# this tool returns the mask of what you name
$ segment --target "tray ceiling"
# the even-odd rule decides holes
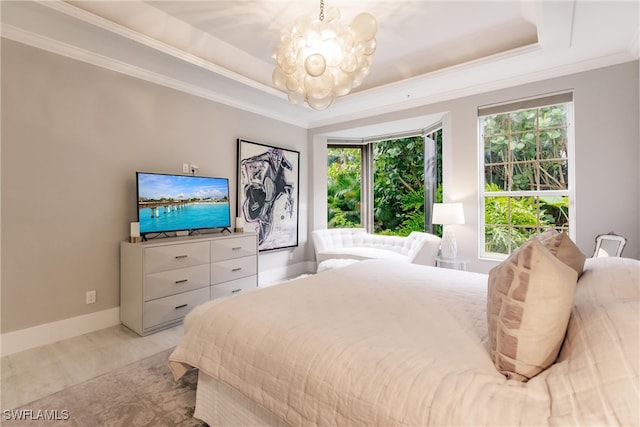
[[[319,1],[267,1],[133,1],[2,1],[3,36],[273,118],[308,128],[326,125],[361,117],[401,110],[429,103],[638,59],[639,2],[635,1],[401,1],[325,1],[325,10],[337,6],[346,25],[360,12],[372,13],[378,21],[377,46],[371,71],[361,86],[322,112],[288,104],[286,95],[271,86],[271,74],[274,67],[271,55],[277,44],[280,30],[303,15],[318,17]]]

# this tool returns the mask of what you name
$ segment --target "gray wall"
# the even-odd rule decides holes
[[[119,241],[128,238],[129,222],[136,221],[135,171],[180,173],[183,162],[199,165],[199,175],[230,177],[232,203],[235,207],[236,163],[236,139],[241,138],[301,151],[300,224],[300,247],[287,253],[271,253],[260,256],[260,271],[302,262],[305,258],[307,177],[304,173],[308,159],[305,130],[60,56],[2,39],[2,154],[1,158],[2,232],[1,320],[3,333],[112,308],[119,306]],[[97,304],[85,305],[85,293],[97,289]]]
[[[638,62],[630,63],[436,104],[309,131],[242,111],[3,39],[2,43],[1,250],[1,313],[2,333],[112,308],[119,305],[119,241],[128,237],[129,222],[135,221],[135,170],[181,174],[181,163],[195,163],[200,167],[199,175],[228,176],[235,196],[236,144],[237,137],[301,151],[300,214],[300,246],[294,250],[260,254],[260,272],[271,271],[313,260],[313,249],[306,245],[308,229],[321,226],[326,207],[308,205],[310,193],[322,198],[326,191],[320,178],[326,169],[326,156],[320,154],[311,162],[312,148],[308,141],[322,141],[322,135],[356,127],[412,117],[443,114],[445,127],[445,197],[465,203],[467,223],[457,234],[461,254],[471,257],[474,271],[487,271],[494,263],[477,259],[477,182],[478,178],[476,110],[478,106],[568,89],[575,89],[577,243],[586,254],[592,253],[594,235],[613,230],[630,238],[624,255],[640,259],[640,160]],[[98,290],[98,303],[85,305],[86,290]],[[310,187],[311,171],[318,185]],[[313,152],[324,153],[314,145]]]
[[[497,262],[478,259],[478,181],[479,177],[477,107],[568,90],[574,90],[575,146],[575,189],[576,219],[575,223],[576,243],[588,257],[593,253],[595,235],[612,231],[627,237],[628,241],[623,256],[640,259],[640,173],[639,80],[638,61],[627,63],[586,72],[424,106],[408,110],[310,130],[308,138],[318,144],[329,135],[336,137],[342,132],[352,134],[352,130],[406,119],[425,117],[424,127],[431,125],[427,120],[434,116],[443,115],[443,176],[445,201],[464,202],[466,225],[455,227],[459,253],[471,260],[471,270],[486,273]],[[327,162],[321,154],[322,150],[316,146],[313,167],[312,195],[314,206],[310,219],[313,228],[319,228],[326,224],[326,207],[319,198],[326,193],[326,180],[320,179]]]

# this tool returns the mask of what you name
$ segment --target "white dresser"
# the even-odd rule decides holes
[[[139,243],[121,242],[120,320],[124,325],[141,335],[146,335],[181,323],[185,315],[197,305],[212,299],[237,294],[245,290],[257,287],[258,281],[257,250],[257,235],[252,233],[235,233],[198,236],[165,238]]]

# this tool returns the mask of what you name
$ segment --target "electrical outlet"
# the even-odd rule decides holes
[[[191,172],[189,163],[183,163],[182,168],[182,172],[185,173],[189,173]]]
[[[86,304],[92,304],[96,302],[96,291],[94,290],[90,290],[92,291],[87,291],[86,296]]]

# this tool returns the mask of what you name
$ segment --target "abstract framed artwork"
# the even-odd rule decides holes
[[[299,152],[249,141],[238,139],[237,154],[238,161],[237,202],[237,214],[244,222],[244,230],[257,233],[260,252],[298,246],[299,182]]]

